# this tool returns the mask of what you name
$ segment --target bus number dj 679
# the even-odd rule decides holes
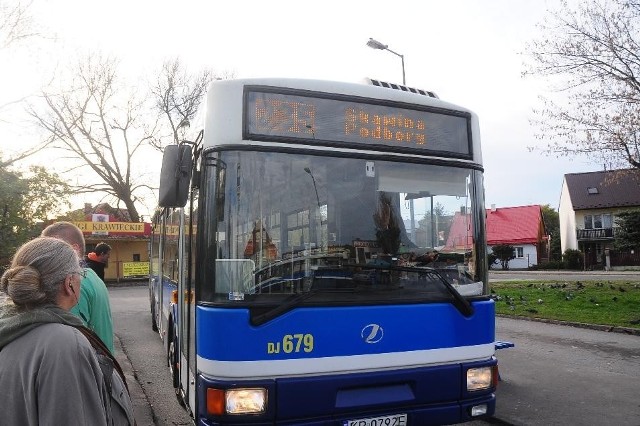
[[[283,352],[288,354],[291,353],[297,353],[302,351],[309,353],[313,351],[314,340],[312,334],[288,334],[283,336],[282,341],[274,342],[267,342],[267,352],[270,354],[275,354]]]

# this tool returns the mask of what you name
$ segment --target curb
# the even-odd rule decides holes
[[[146,395],[137,379],[136,373],[127,355],[123,345],[118,336],[114,334],[115,357],[120,365],[125,375],[134,411],[134,417],[136,422],[136,426],[155,426],[154,415]]]
[[[109,281],[105,282],[105,284],[107,288],[112,287],[123,287],[144,286],[148,286],[149,281],[146,278],[145,280],[125,281]]]
[[[524,320],[535,322],[539,322],[573,327],[603,331],[608,332],[612,332],[631,335],[640,336],[640,329],[631,328],[629,327],[612,326],[584,323],[580,323],[565,321],[541,318],[512,315],[496,314],[496,317]]]

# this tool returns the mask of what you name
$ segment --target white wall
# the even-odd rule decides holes
[[[566,180],[563,180],[558,213],[559,213],[559,225],[561,244],[561,250],[563,254],[566,249],[577,249],[578,247],[576,228],[576,224],[575,211],[574,211],[566,183]]]
[[[525,269],[530,266],[537,265],[538,262],[536,248],[533,244],[524,244],[522,245],[514,245],[514,248],[522,247],[524,256],[523,258],[515,258],[509,262],[509,269]]]
[[[524,258],[516,258],[509,261],[509,269],[526,269],[531,266],[538,264],[536,246],[532,244],[514,244],[513,246],[517,254],[517,248],[522,246]],[[493,264],[492,269],[497,270],[502,270],[500,263],[498,263],[494,265]],[[491,252],[491,247],[488,247],[490,254]]]

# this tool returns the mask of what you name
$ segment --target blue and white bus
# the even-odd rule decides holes
[[[149,285],[152,325],[164,342],[176,393],[198,425],[340,425],[357,426],[452,424],[493,415],[497,379],[494,302],[489,298],[482,159],[477,115],[468,110],[439,99],[434,93],[370,79],[364,84],[295,79],[242,79],[213,82],[201,112],[191,124],[189,140],[164,150],[159,198],[150,248],[151,272]]]

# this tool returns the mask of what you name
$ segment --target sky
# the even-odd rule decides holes
[[[135,75],[157,68],[165,59],[177,57],[192,70],[207,67],[220,74],[232,72],[236,77],[289,77],[361,82],[367,77],[402,83],[402,63],[399,57],[387,51],[371,49],[365,45],[370,37],[382,42],[405,58],[406,85],[435,92],[442,99],[470,109],[479,115],[485,173],[486,206],[503,207],[545,204],[557,209],[564,174],[601,170],[603,165],[585,158],[574,159],[550,157],[540,152],[546,145],[535,138],[536,130],[530,123],[540,96],[550,94],[550,84],[541,78],[522,77],[525,45],[540,34],[536,24],[542,21],[548,8],[557,6],[558,0],[446,0],[346,1],[326,0],[322,2],[282,1],[214,1],[114,0],[99,2],[80,0],[33,0],[32,9],[35,24],[47,38],[35,49],[11,49],[0,54],[0,104],[34,93],[46,84],[50,71],[64,66],[75,52],[88,51],[110,54],[119,57],[123,71]],[[8,153],[15,149],[8,141],[35,141],[33,130],[20,119],[8,119],[5,111],[4,122],[0,119],[0,151]]]

